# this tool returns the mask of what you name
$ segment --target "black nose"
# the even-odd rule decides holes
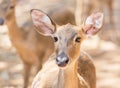
[[[3,25],[4,23],[4,21],[1,17],[0,19],[0,25]]]
[[[57,65],[61,67],[64,67],[68,64],[69,60],[69,59],[65,53],[64,52],[62,53],[61,54],[57,56],[56,61]]]

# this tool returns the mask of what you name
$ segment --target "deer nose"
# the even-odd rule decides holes
[[[0,19],[0,25],[3,25],[4,23],[4,21],[1,17]]]
[[[64,67],[68,64],[69,60],[69,59],[65,53],[64,52],[62,53],[61,54],[57,56],[56,61],[57,65],[60,67]]]

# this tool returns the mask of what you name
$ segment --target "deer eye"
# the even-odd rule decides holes
[[[14,9],[14,5],[12,5],[8,8],[13,9]]]
[[[78,42],[79,43],[81,39],[81,37],[77,37],[75,40],[75,42]]]
[[[58,41],[58,37],[54,37],[54,42],[57,42]]]

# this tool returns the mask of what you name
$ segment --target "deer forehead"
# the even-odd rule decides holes
[[[74,38],[75,36],[79,35],[81,38],[83,34],[82,32],[82,28],[80,27],[69,24],[68,24],[60,27],[59,26],[57,33],[56,31],[56,35],[61,39],[59,40],[63,40],[63,39],[67,41]]]

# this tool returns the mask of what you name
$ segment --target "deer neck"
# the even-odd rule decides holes
[[[7,16],[6,20],[6,24],[7,24],[10,37],[19,38],[19,36],[23,35],[22,34],[22,30],[18,27],[15,14],[15,10],[10,14],[9,19]]]
[[[68,67],[64,69],[60,69],[59,72],[57,85],[59,86],[56,88],[79,88],[79,80],[77,74],[77,68],[78,64],[76,60],[75,62],[71,63],[72,64]]]

